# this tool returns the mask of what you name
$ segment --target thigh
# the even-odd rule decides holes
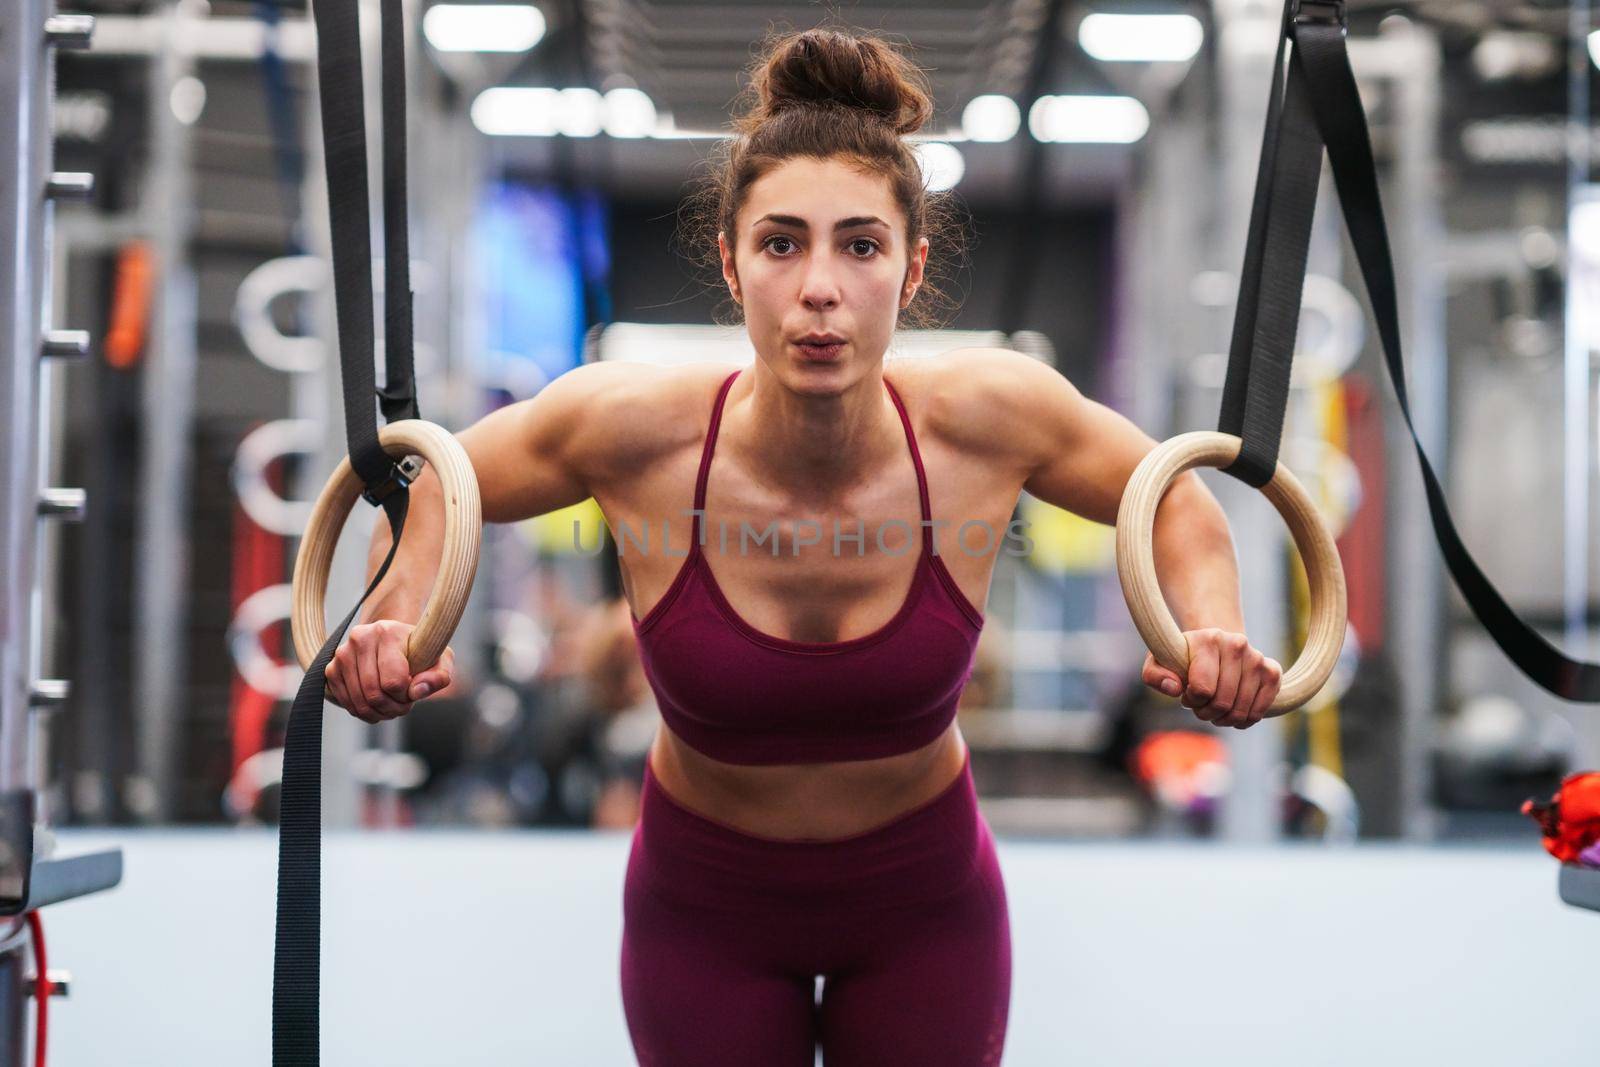
[[[816,1041],[814,976],[790,974],[764,962],[752,930],[713,911],[692,908],[662,896],[631,872],[624,893],[624,923],[620,962],[621,994],[630,1036],[639,1067],[813,1067]]]
[[[884,916],[869,956],[851,969],[825,976],[819,1013],[819,1033],[825,1067],[863,1067],[888,1064],[916,1064],[920,1067],[994,1067],[999,1064],[1006,1031],[1011,986],[1011,943],[1005,890],[987,827],[979,873],[958,897]]]

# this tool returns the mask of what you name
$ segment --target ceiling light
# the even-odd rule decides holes
[[[1078,38],[1081,47],[1092,57],[1107,62],[1187,62],[1198,53],[1204,38],[1203,28],[1198,18],[1185,14],[1118,14],[1094,13],[1085,17],[1079,25]]]
[[[1139,141],[1149,129],[1149,115],[1144,106],[1130,96],[1058,95],[1041,97],[1030,107],[1028,125],[1033,136],[1042,142],[1127,144]]]
[[[629,87],[617,87],[604,93],[604,130],[610,136],[616,138],[638,138],[650,136],[657,128],[657,114],[652,99],[641,90]]]
[[[583,87],[560,89],[556,112],[557,132],[569,137],[584,138],[596,136],[602,130],[604,105],[600,94],[592,89]]]
[[[963,154],[954,145],[937,141],[919,142],[914,149],[923,175],[927,192],[934,193],[946,191],[958,184],[964,174],[965,164]]]
[[[996,94],[986,94],[977,97],[967,104],[962,116],[962,130],[969,139],[980,142],[1005,142],[1014,137],[1020,128],[1021,118],[1018,106],[1010,97]]]
[[[501,136],[554,136],[557,132],[558,91],[552,88],[536,87],[497,87],[484,90],[473,102],[470,113],[474,126],[485,134]]]
[[[446,52],[527,52],[545,36],[546,20],[538,8],[526,5],[437,4],[427,10],[423,18],[424,36],[435,49]]]
[[[481,92],[470,106],[472,124],[483,134],[498,136],[564,136],[578,138],[594,137],[603,131],[618,138],[653,136],[656,130],[655,108],[649,97],[637,89],[616,88],[603,95],[585,86],[560,89],[547,87],[496,87]]]

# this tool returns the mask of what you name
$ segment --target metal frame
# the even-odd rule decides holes
[[[45,720],[66,698],[68,682],[39,678],[42,599],[40,520],[81,518],[85,502],[81,491],[48,488],[42,484],[49,398],[43,363],[48,358],[84,354],[86,337],[49,332],[51,309],[49,275],[51,200],[83,196],[93,189],[92,175],[52,173],[53,49],[84,46],[92,30],[91,18],[55,15],[52,0],[18,0],[0,20],[0,139],[6,149],[0,172],[0,204],[7,205],[12,230],[0,243],[10,253],[0,260],[0,422],[9,434],[0,465],[0,641],[0,915],[7,916],[0,938],[0,1067],[22,1064],[27,1033],[27,999],[35,986],[26,957],[30,942],[19,916],[27,910],[115,885],[122,875],[120,851],[66,860],[50,860],[51,834],[35,827],[36,797],[43,786]]]

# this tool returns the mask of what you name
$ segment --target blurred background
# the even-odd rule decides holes
[[[74,685],[49,725],[48,806],[59,824],[270,821],[283,721],[300,672],[283,668],[288,575],[309,500],[343,452],[315,81],[315,40],[302,4],[118,2],[84,5],[99,16],[90,49],[59,56],[54,121],[58,169],[94,174],[90,200],[58,206],[54,237],[55,319],[91,329],[90,358],[52,365],[52,484],[83,486],[91,503],[44,580],[44,662]],[[995,827],[1053,836],[1528,836],[1514,805],[1596,754],[1600,724],[1524,680],[1489,640],[1447,578],[1327,181],[1312,258],[1283,455],[1338,530],[1351,593],[1347,661],[1315,704],[1261,730],[1212,732],[1141,690],[1142,651],[1115,580],[1111,530],[1024,497],[1035,551],[1001,558],[962,723]],[[902,337],[902,353],[996,342],[1033,354],[1156,437],[1214,427],[1279,13],[1276,3],[1105,5],[1035,0],[841,7],[837,20],[901,40],[930,76],[939,110],[918,143],[932,189],[954,188],[969,214],[970,251],[950,268],[961,307],[945,333]],[[519,6],[409,3],[412,228],[421,410],[458,429],[586,360],[750,359],[743,330],[712,325],[723,290],[693,262],[677,218],[766,30],[817,24],[831,13],[814,5],[592,0]],[[1570,363],[1593,353],[1576,314],[1600,241],[1584,117],[1600,38],[1572,34],[1587,15],[1564,3],[1352,3],[1351,53],[1367,97],[1401,283],[1412,405],[1468,546],[1515,606],[1574,656],[1594,648],[1593,434],[1570,441]],[[342,823],[626,826],[656,714],[639,672],[603,520],[590,506],[490,531],[472,608],[454,642],[464,679],[458,693],[380,731],[334,716],[329,744],[351,773],[330,775],[329,819]],[[1289,664],[1307,611],[1302,578],[1279,517],[1239,482],[1205,471],[1236,529],[1252,641]],[[350,602],[374,510],[360,509],[329,599]],[[377,108],[376,55],[367,64],[369,110]]]
[[[717,140],[764,32],[827,22],[890,35],[929,73],[938,112],[917,140],[929,188],[954,190],[968,214],[969,254],[950,268],[960,307],[945,332],[902,334],[894,351],[909,357],[975,343],[1009,346],[1043,361],[1157,438],[1215,426],[1282,4],[1252,0],[890,0],[830,5],[709,0],[553,0],[495,5],[407,1],[412,275],[422,416],[458,430],[588,360],[751,359],[744,332],[713,322],[724,291],[694,263],[678,229],[680,205]],[[113,843],[139,840],[132,827],[269,827],[275,822],[283,727],[299,678],[287,637],[288,578],[311,500],[344,452],[312,29],[298,0],[78,0],[69,10],[97,17],[89,47],[57,55],[51,127],[57,171],[92,175],[92,184],[54,205],[47,284],[52,324],[89,331],[83,358],[46,361],[40,394],[44,483],[85,491],[79,522],[40,527],[38,676],[71,682],[35,719],[30,765],[44,822]],[[1073,870],[1111,872],[1099,904],[1121,909],[1165,878],[1202,862],[1188,844],[1231,843],[1241,863],[1264,865],[1267,845],[1300,857],[1477,855],[1555,914],[1554,867],[1517,805],[1600,760],[1600,714],[1555,698],[1523,677],[1494,645],[1450,582],[1433,536],[1416,459],[1385,371],[1329,181],[1323,182],[1282,458],[1313,493],[1338,536],[1351,605],[1344,660],[1316,701],[1250,731],[1212,730],[1139,682],[1144,653],[1115,577],[1113,531],[1023,496],[1034,551],[998,559],[978,662],[959,715],[986,816],[1007,846],[1008,883],[1059,844]],[[1597,656],[1596,355],[1600,342],[1600,187],[1593,184],[1600,22],[1586,0],[1351,0],[1349,45],[1372,130],[1400,286],[1410,402],[1466,544],[1516,610],[1572,657]],[[460,684],[378,729],[331,709],[325,729],[325,824],[335,833],[376,828],[559,829],[554,850],[606,842],[592,892],[616,895],[645,753],[657,725],[600,513],[592,502],[521,524],[488,527],[473,600],[454,640]],[[1308,618],[1304,575],[1277,512],[1240,481],[1205,471],[1235,530],[1252,643],[1290,664]],[[1085,1055],[1039,1040],[1051,1007],[1016,1013],[1009,1063],[1178,1063],[1154,1048]],[[374,509],[359,508],[345,532],[328,597],[336,618],[358,595]],[[1512,1012],[1494,1040],[1461,1037],[1457,1063],[1553,1062],[1519,1044]],[[1501,876],[1462,865],[1395,895],[1422,909]],[[1320,866],[1312,878],[1344,908],[1382,882]],[[376,3],[365,0],[369,129],[378,141]],[[1533,973],[1552,964],[1507,932],[1499,966]],[[1222,885],[1278,885],[1264,869],[1209,868]],[[151,849],[199,839],[223,861],[240,837],[150,838]],[[270,892],[269,833],[243,862]],[[542,1062],[627,1062],[613,1027],[605,1055]],[[1358,980],[1374,956],[1356,955],[1331,987]],[[1022,947],[1018,989],[1045,979]],[[1462,923],[1494,905],[1456,900]],[[421,857],[441,839],[404,834]],[[1143,881],[1128,864],[1171,862]],[[613,979],[601,957],[590,992]]]

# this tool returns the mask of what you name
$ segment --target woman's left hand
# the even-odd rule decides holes
[[[1198,718],[1215,725],[1246,729],[1261,721],[1280,689],[1282,665],[1251,646],[1246,635],[1213,628],[1184,631],[1191,657],[1186,679],[1155,662],[1153,654],[1148,654],[1141,673],[1144,683],[1168,696],[1179,696],[1182,705]]]

